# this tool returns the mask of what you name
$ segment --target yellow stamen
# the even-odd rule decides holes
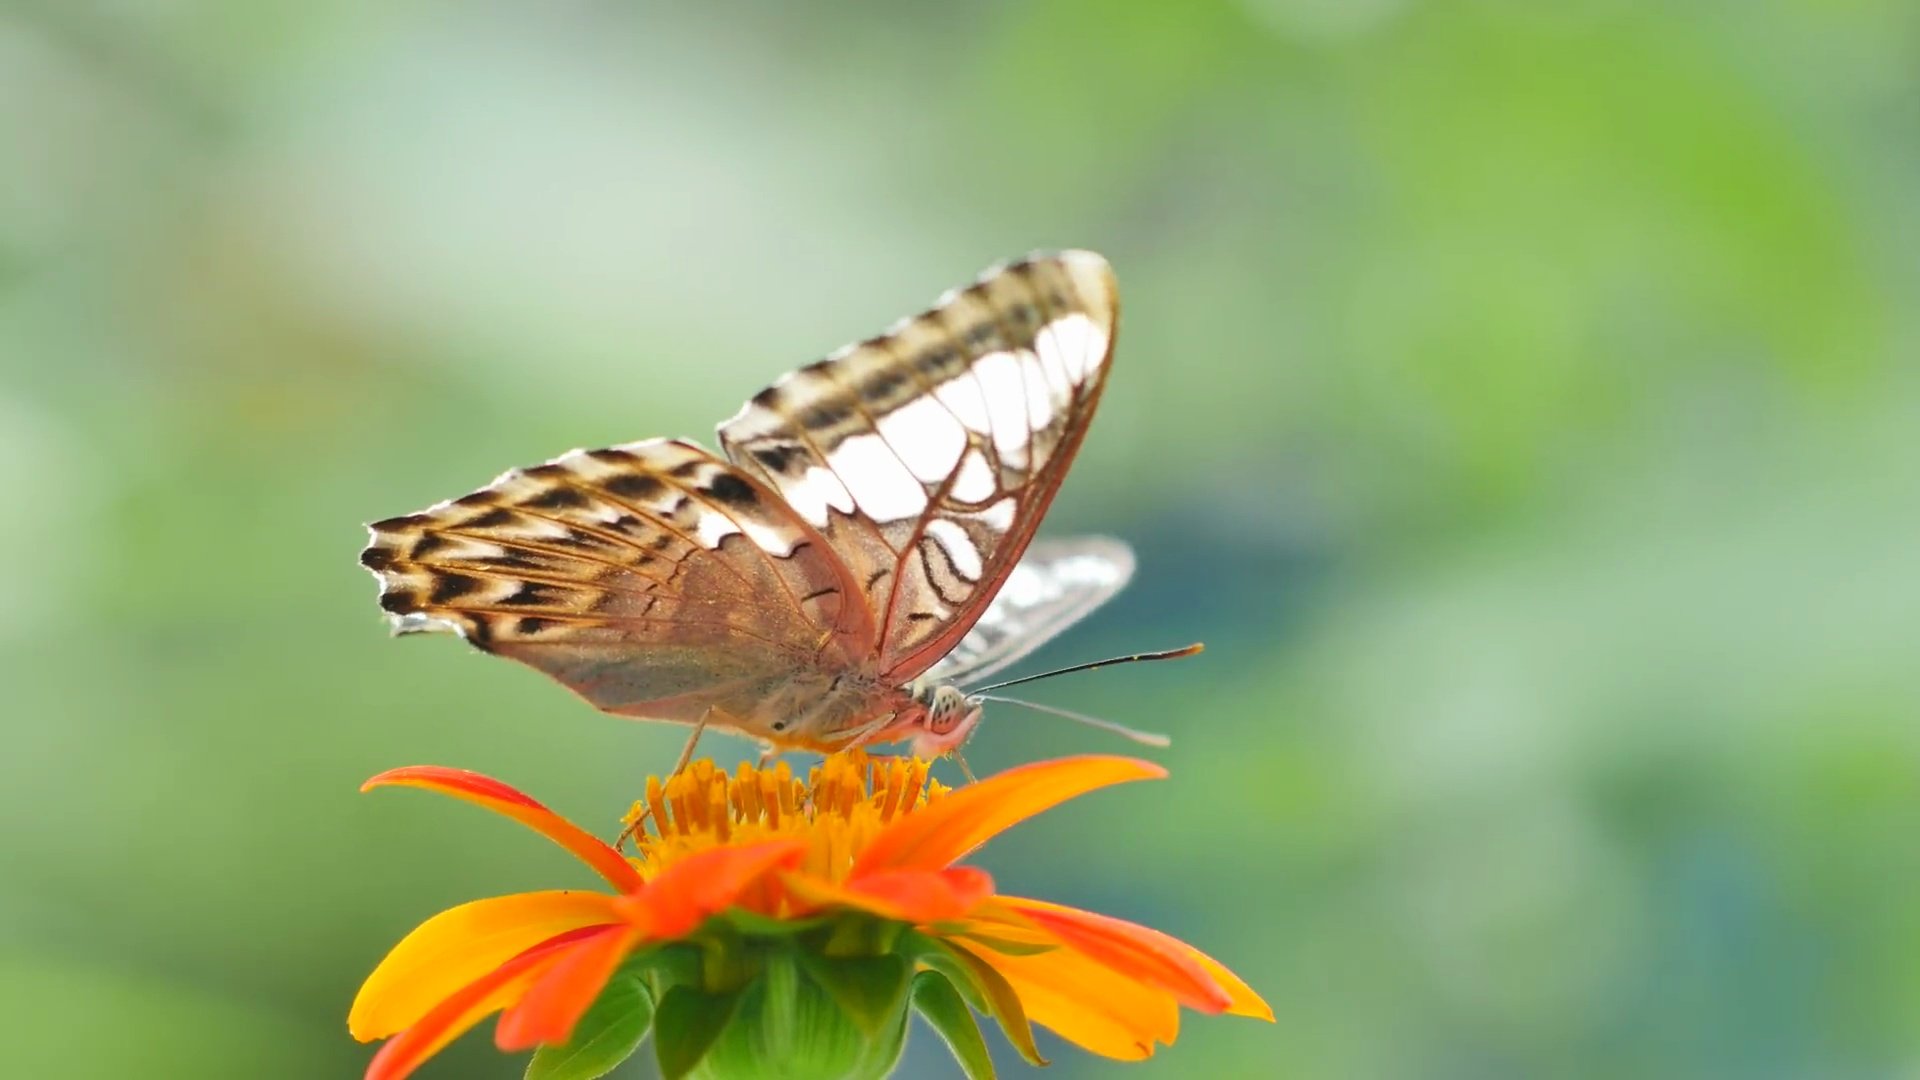
[[[653,820],[657,822],[665,820],[666,812],[664,787],[659,777],[648,777],[646,792],[646,800],[651,812]]]
[[[875,760],[856,750],[826,758],[800,781],[783,760],[765,769],[742,763],[734,773],[723,772],[703,758],[668,778],[649,777],[644,798],[628,815],[629,826],[644,813],[650,817],[635,830],[635,865],[649,879],[679,858],[720,845],[789,838],[807,841],[806,868],[831,880],[843,880],[856,857],[885,824],[947,793],[945,786],[928,779],[926,762],[903,758]]]

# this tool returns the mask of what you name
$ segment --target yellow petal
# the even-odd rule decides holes
[[[525,950],[568,930],[620,921],[610,896],[578,890],[560,890],[503,896],[467,903],[440,913],[419,926],[392,949],[363,984],[349,1012],[349,1030],[356,1039],[367,1041],[385,1037],[413,1024],[442,1001]]]
[[[948,866],[1007,828],[1079,795],[1120,782],[1165,777],[1165,769],[1145,761],[1113,756],[1081,756],[1017,767],[955,791],[893,820],[856,859],[853,876],[889,869],[938,869]]]
[[[1130,922],[1059,905],[1002,897],[1000,901],[1018,912],[1066,946],[1127,977],[1170,992],[1181,1004],[1210,1013],[1225,1012],[1232,1000],[1195,959],[1191,949],[1175,939]]]
[[[387,1041],[371,1061],[363,1080],[406,1080],[421,1064],[488,1015],[515,1003],[548,968],[562,960],[578,942],[578,935],[596,933],[591,930],[569,932],[515,956],[468,985],[458,989],[425,1013],[420,1019]]]
[[[1030,1020],[1093,1053],[1119,1060],[1140,1060],[1151,1056],[1157,1043],[1172,1044],[1179,1030],[1179,1008],[1171,994],[1125,977],[1081,954],[1065,948],[1021,956],[1007,955],[970,942],[957,943],[1002,974],[1020,999]]]

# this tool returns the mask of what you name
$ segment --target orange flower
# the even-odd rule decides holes
[[[470,772],[434,767],[393,769],[364,786],[417,786],[476,803],[520,821],[574,853],[608,881],[613,892],[542,891],[470,902],[431,918],[401,941],[366,980],[350,1011],[349,1030],[359,1040],[388,1039],[368,1069],[368,1080],[397,1080],[484,1017],[503,1010],[494,1038],[503,1051],[540,1047],[534,1063],[543,1076],[599,1076],[636,1048],[651,1026],[663,1074],[724,1077],[764,1071],[766,1060],[780,1060],[784,1075],[884,1075],[898,1056],[908,1008],[918,1008],[944,1037],[970,1076],[992,1072],[968,1005],[997,1019],[1021,1054],[1039,1064],[1029,1025],[1034,1022],[1095,1053],[1118,1059],[1143,1059],[1178,1033],[1178,1007],[1273,1018],[1264,1002],[1221,964],[1173,938],[1131,923],[1036,900],[998,895],[985,871],[955,864],[997,833],[1052,806],[1106,785],[1166,775],[1158,766],[1118,757],[1080,757],[1023,766],[954,791],[928,779],[925,761],[873,761],[855,751],[829,758],[802,782],[783,764],[729,774],[703,760],[664,782],[653,778],[628,819],[650,818],[630,859],[506,784]]]

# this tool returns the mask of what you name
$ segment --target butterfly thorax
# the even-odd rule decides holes
[[[778,680],[769,679],[741,695],[738,710],[723,707],[719,726],[730,727],[778,748],[831,752],[867,740],[877,731],[895,724],[899,714],[912,706],[904,695],[875,678],[859,671],[806,671],[789,673]]]

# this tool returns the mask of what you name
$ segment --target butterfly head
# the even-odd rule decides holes
[[[917,681],[908,688],[913,700],[925,710],[912,736],[912,753],[923,758],[932,758],[952,752],[965,743],[977,727],[984,709],[981,701],[968,695],[952,684]]]

